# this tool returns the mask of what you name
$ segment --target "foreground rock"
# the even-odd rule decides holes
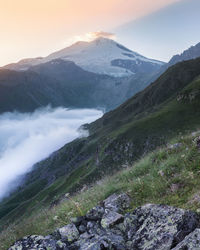
[[[185,250],[183,249],[192,250],[199,250],[200,248],[200,229],[198,228],[196,229],[191,233],[187,236],[186,236],[184,240],[177,245],[174,249],[175,250]]]
[[[61,240],[65,242],[65,241],[69,242],[69,243],[74,241],[78,239],[79,237],[79,232],[74,224],[70,224],[68,225],[58,229],[57,231],[61,239]]]
[[[13,246],[8,249],[16,250],[33,249],[57,249],[56,242],[52,237],[48,236],[45,237],[36,235],[32,235],[32,236],[25,237],[21,240],[16,242]]]
[[[137,226],[137,231],[133,235],[131,239],[132,243],[132,249],[170,249],[175,246],[184,239],[184,237],[194,230],[199,224],[198,218],[196,214],[192,212],[181,209],[175,208],[169,206],[148,204],[144,206],[135,210],[132,215],[135,219],[132,223]]]
[[[200,225],[198,216],[193,212],[168,206],[149,204],[138,208],[131,213],[123,215],[125,211],[130,205],[130,198],[125,194],[118,195],[114,194],[108,198],[99,205],[90,210],[85,216],[72,219],[73,223],[61,228],[57,229],[54,234],[45,237],[41,236],[28,236],[16,242],[13,246],[8,249],[12,250],[39,249],[57,250],[61,249],[66,250],[73,250],[77,249],[86,250],[114,249],[119,250],[164,250],[172,249],[176,250],[187,249],[200,249]]]

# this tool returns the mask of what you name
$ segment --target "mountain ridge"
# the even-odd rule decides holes
[[[180,62],[189,60],[198,58],[199,56],[200,58],[200,43],[195,44],[197,45],[193,45],[186,49],[181,53],[173,56],[169,61],[169,62],[162,66],[158,72],[154,74],[151,80],[149,81],[154,81],[168,69],[169,67],[174,65]]]
[[[0,69],[0,112],[14,111],[15,110],[22,112],[31,112],[40,107],[50,105],[53,107],[62,106],[69,108],[100,108],[108,110],[112,109],[119,105],[133,94],[142,89],[148,84],[150,73],[138,73],[129,78],[116,78],[111,76],[98,74],[86,71],[71,61],[63,61],[61,58],[48,62],[33,66],[27,71],[16,71],[5,69]]]
[[[170,60],[168,64],[171,65],[175,64],[181,61],[184,61],[194,59],[200,57],[200,42],[196,44],[197,45],[192,46],[185,50],[180,54],[174,55]]]
[[[30,58],[24,59],[15,64],[11,64],[4,67],[0,68],[0,99],[5,101],[0,101],[0,113],[4,112],[16,110],[20,112],[31,112],[40,107],[50,105],[53,107],[62,106],[69,108],[101,108],[107,111],[116,107],[149,84],[153,76],[159,71],[164,63],[146,58],[128,49],[122,45],[110,39],[101,37],[91,42],[78,42],[66,48],[51,54],[46,57]],[[14,83],[15,76],[18,83]],[[10,75],[6,73],[9,69]]]
[[[82,68],[87,71],[100,74],[107,74],[112,76],[119,77],[129,76],[136,73],[141,68],[148,67],[155,71],[159,69],[164,63],[160,61],[149,59],[139,54],[128,49],[127,48],[111,39],[101,37],[89,42],[80,41],[74,44],[51,54],[46,57],[41,58],[25,59],[21,60],[17,63],[11,64],[4,66],[4,68],[16,70],[27,70],[31,67],[39,64],[44,63],[57,59],[72,61]],[[129,63],[132,67],[128,67]]]

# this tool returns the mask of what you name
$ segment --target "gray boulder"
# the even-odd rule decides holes
[[[114,194],[110,196],[105,200],[103,202],[105,209],[108,209],[112,211],[118,212],[122,212],[126,209],[130,207],[130,199],[128,195],[124,193],[118,195],[116,194]]]
[[[184,239],[184,237],[194,230],[198,226],[199,222],[197,215],[193,212],[168,206],[164,205],[158,205],[148,204],[135,210],[132,214],[136,216],[135,222],[132,223],[137,226],[137,230],[132,239],[132,249],[154,250],[156,249],[161,250],[166,250],[170,249],[175,246]]]
[[[109,228],[118,223],[122,222],[124,218],[123,215],[120,214],[113,211],[111,211],[107,209],[106,209],[102,219],[101,222],[101,226],[104,228]]]
[[[92,209],[86,214],[86,218],[90,220],[100,220],[102,218],[105,211],[105,210],[104,208],[100,206],[97,206]]]
[[[172,249],[174,250],[186,250],[184,249],[191,250],[199,250],[200,248],[200,229],[198,228],[196,229],[191,233],[187,236],[186,236],[184,240],[178,244],[175,248]]]
[[[71,249],[90,250],[94,250],[109,249],[124,250],[125,248],[125,241],[123,237],[119,235],[113,233],[109,231],[105,231],[98,235],[96,234],[94,235],[84,234],[84,236],[80,237],[79,241],[75,242],[71,247],[73,248]]]
[[[36,235],[33,235],[22,238],[22,239],[17,241],[14,245],[9,248],[9,250],[20,250],[33,249],[31,250],[38,249],[46,249],[53,250],[57,248],[58,249],[64,249],[62,248],[56,247],[57,241],[49,236],[43,237],[45,236]],[[65,249],[67,249],[66,247]]]
[[[79,237],[79,232],[74,224],[68,224],[68,225],[58,229],[57,231],[59,234],[61,238],[61,240],[65,242],[65,241],[69,242],[69,243],[74,241],[78,239]]]
[[[26,237],[16,242],[9,250],[24,250],[28,249],[53,250],[99,250],[103,249],[118,250],[168,250],[172,249],[177,250],[200,250],[200,226],[198,214],[190,211],[164,205],[147,204],[134,210],[133,212],[123,215],[119,213],[130,205],[130,198],[125,194],[115,195],[109,197],[99,205],[90,210],[85,216],[71,219],[72,223],[56,230],[53,235],[44,237],[35,235]]]

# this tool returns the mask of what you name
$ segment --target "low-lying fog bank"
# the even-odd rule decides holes
[[[13,188],[17,186],[17,178],[31,170],[33,165],[47,157],[53,152],[57,150],[67,143],[80,136],[80,131],[77,130],[82,124],[89,123],[101,117],[103,113],[99,110],[89,109],[81,109],[69,110],[61,107],[54,109],[48,107],[36,111],[33,113],[28,113],[24,114],[15,112],[13,113],[5,113],[0,116],[0,199],[6,196]]]

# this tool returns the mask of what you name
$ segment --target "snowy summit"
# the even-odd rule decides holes
[[[25,59],[20,61],[17,63],[7,65],[5,68],[21,71],[22,70],[27,70],[29,67],[54,60],[55,59],[60,59],[68,61],[72,61],[85,70],[96,73],[110,75],[118,77],[126,76],[137,73],[139,67],[150,67],[160,67],[163,63],[159,61],[147,58],[139,54],[128,49],[127,48],[111,39],[101,37],[89,42],[81,41],[61,50],[51,54],[49,56],[42,58]]]

